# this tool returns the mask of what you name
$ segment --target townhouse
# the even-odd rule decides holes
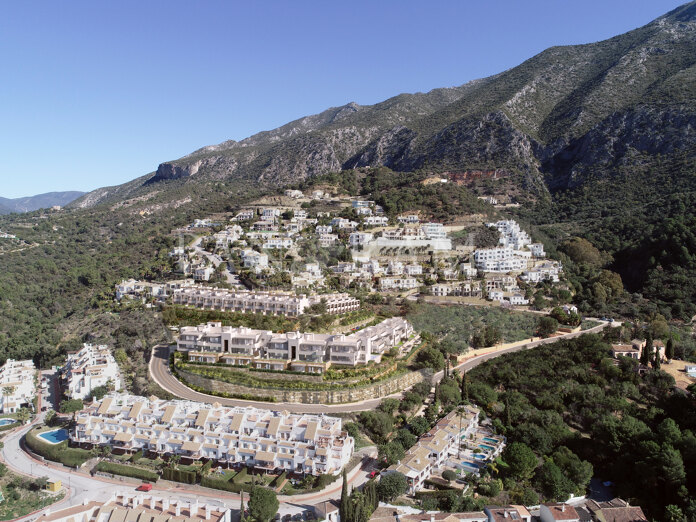
[[[78,504],[54,511],[50,507],[35,522],[155,522],[233,522],[232,509],[218,504],[199,503],[198,499],[186,501],[180,499],[141,494],[113,493],[106,501],[86,500]]]
[[[314,373],[322,373],[332,364],[355,366],[372,361],[380,362],[383,354],[415,336],[411,324],[402,318],[396,317],[347,335],[292,332],[278,333],[241,327],[227,327],[216,321],[193,327],[182,327],[177,344],[177,350],[187,352],[190,360],[197,362],[215,363],[219,362],[236,365],[250,365],[257,368],[277,370],[289,369]]]
[[[559,282],[559,277],[562,267],[560,263],[555,261],[547,261],[531,268],[523,271],[520,277],[523,281],[530,283],[536,283],[548,280],[555,282]]]
[[[409,248],[422,247],[429,248],[433,250],[452,250],[452,244],[451,239],[447,238],[446,233],[440,223],[428,223],[421,228],[411,227],[400,229],[385,230],[380,237],[376,238],[372,243],[378,248],[385,247]]]
[[[285,292],[266,292],[235,290],[190,285],[172,291],[172,304],[190,306],[200,308],[243,313],[258,313],[266,315],[275,315],[298,316],[305,312],[306,308],[321,301],[326,304],[327,313],[334,314],[342,314],[360,309],[360,300],[343,293],[338,293],[309,296],[302,294],[298,295]]]
[[[244,268],[251,268],[257,271],[264,269],[268,267],[268,255],[251,250],[244,250],[241,255],[242,260]]]
[[[342,419],[325,415],[297,414],[245,407],[223,407],[218,402],[211,405],[179,400],[168,401],[125,394],[110,394],[101,401],[77,413],[75,426],[70,432],[70,438],[73,443],[82,447],[110,446],[116,454],[130,454],[141,450],[151,455],[179,455],[188,460],[210,459],[218,463],[251,467],[264,471],[285,471],[304,474],[336,474],[347,464],[353,453],[354,440],[342,429]]]
[[[388,218],[385,216],[370,216],[365,218],[364,223],[368,226],[373,226],[384,227],[388,226]]]
[[[404,458],[384,471],[385,474],[396,472],[402,473],[406,477],[408,486],[408,493],[413,495],[422,488],[424,483],[434,472],[445,464],[451,454],[457,454],[462,443],[462,438],[467,438],[477,430],[480,409],[470,405],[464,407],[461,414],[454,410],[438,421],[436,425],[428,432],[420,437],[416,445],[409,449]]]
[[[94,345],[85,343],[78,352],[68,353],[66,363],[62,370],[61,376],[66,395],[73,399],[84,399],[90,396],[94,389],[101,386],[109,386],[116,390],[121,390],[122,382],[118,365],[107,345]]]
[[[325,248],[334,245],[338,240],[338,236],[334,234],[320,234],[318,238],[318,242],[321,247]]]
[[[380,290],[410,290],[419,288],[420,282],[416,278],[408,276],[395,276],[393,277],[380,277],[379,284]]]
[[[499,243],[505,247],[509,247],[514,250],[521,250],[526,246],[531,244],[531,239],[527,232],[522,230],[517,222],[513,220],[503,220],[493,223],[488,223],[487,226],[491,228],[496,228],[500,233]]]
[[[5,363],[0,369],[0,413],[5,414],[18,412],[22,407],[30,407],[36,394],[36,369],[32,360],[27,360],[17,361],[13,359],[7,359]]]
[[[508,246],[494,248],[478,249],[474,252],[474,259],[476,268],[485,272],[500,272],[504,273],[525,270],[528,265],[528,260],[519,253]]]

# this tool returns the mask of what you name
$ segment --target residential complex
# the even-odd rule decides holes
[[[337,417],[309,414],[293,414],[249,407],[223,407],[217,403],[210,405],[187,401],[171,401],[114,393],[77,414],[75,427],[70,433],[71,441],[83,447],[108,446],[116,453],[134,453],[140,450],[151,455],[179,455],[190,460],[211,459],[219,463],[244,465],[268,471],[283,470],[314,475],[338,473],[348,462],[354,450],[354,441],[342,428],[342,420]]]
[[[66,395],[73,399],[84,399],[90,396],[94,389],[101,386],[108,386],[114,390],[120,390],[122,385],[119,368],[107,345],[100,345],[84,344],[82,349],[76,352],[68,354],[66,363],[62,371],[62,377],[64,382]]]
[[[360,301],[344,293],[326,294],[310,296],[302,294],[298,295],[285,292],[263,292],[221,289],[202,286],[189,285],[173,291],[172,300],[174,304],[231,312],[250,313],[257,313],[268,315],[298,316],[304,313],[307,308],[318,303],[326,303],[326,313],[333,314],[342,314],[360,309]]]
[[[30,407],[35,396],[36,392],[36,369],[32,360],[17,361],[9,358],[0,369],[0,413],[5,414],[17,412],[21,407]]]
[[[165,497],[160,498],[150,494],[146,495],[141,493],[131,494],[122,493],[114,494],[105,501],[85,501],[79,504],[55,511],[49,509],[35,522],[187,522],[232,522],[232,509],[216,504],[199,503],[197,499],[193,501],[187,501]]]
[[[332,364],[355,366],[371,361],[380,362],[383,354],[403,342],[414,342],[415,335],[409,322],[399,317],[393,317],[373,326],[367,327],[349,335],[304,333],[296,332],[276,333],[242,327],[227,327],[216,321],[193,327],[182,327],[177,344],[177,350],[187,352],[191,361],[214,363],[218,362],[236,365],[249,365],[262,369],[303,371],[314,373],[321,373]]]
[[[425,481],[430,478],[434,471],[445,465],[452,455],[460,451],[463,439],[469,438],[478,428],[479,409],[473,406],[465,406],[463,414],[459,415],[456,409],[443,418],[427,433],[421,436],[417,444],[410,448],[403,459],[398,463],[389,467],[384,473],[399,472],[406,476],[409,494],[414,494],[422,488]]]

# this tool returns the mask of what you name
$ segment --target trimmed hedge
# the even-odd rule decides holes
[[[17,427],[20,424],[19,421],[15,420],[15,422],[11,424],[7,424],[2,426],[0,426],[0,432],[1,432],[13,429]]]
[[[152,482],[156,482],[159,478],[158,474],[152,471],[127,465],[109,462],[102,462],[97,463],[96,470],[100,472],[107,473],[140,479]]]
[[[250,484],[239,484],[235,483],[229,478],[219,478],[208,476],[201,478],[200,486],[236,493],[241,493],[242,491],[250,493],[253,486]]]
[[[270,484],[270,486],[275,488],[281,485],[287,476],[287,471],[284,471],[274,479]]]
[[[25,442],[28,447],[37,454],[51,461],[58,462],[70,467],[75,467],[83,464],[91,458],[91,453],[86,450],[78,448],[69,448],[67,440],[57,444],[51,444],[41,440],[37,435],[38,431],[34,429],[25,434]]]
[[[163,471],[162,478],[166,480],[189,484],[196,484],[197,480],[197,475],[195,472],[178,469],[170,468],[165,468]]]

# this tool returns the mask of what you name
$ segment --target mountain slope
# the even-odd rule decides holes
[[[84,192],[76,191],[66,191],[64,192],[51,192],[27,197],[15,198],[4,198],[0,197],[0,214],[15,212],[28,212],[44,208],[49,208],[53,206],[62,206],[66,205],[85,194]]]
[[[149,186],[172,180],[203,182],[236,179],[275,184],[287,184],[331,171],[363,166],[386,166],[398,171],[429,170],[455,170],[504,167],[521,174],[518,184],[537,196],[582,184],[589,166],[603,165],[603,175],[610,176],[613,168],[631,163],[634,152],[662,155],[692,149],[696,143],[696,3],[692,2],[672,11],[645,26],[605,41],[583,45],[554,47],[501,74],[457,87],[416,94],[403,94],[369,107],[351,103],[291,122],[275,130],[260,133],[239,142],[230,141],[198,150],[178,160],[162,163],[146,181]],[[95,204],[104,198],[94,193],[81,204]],[[132,194],[141,188],[137,183],[125,192]]]

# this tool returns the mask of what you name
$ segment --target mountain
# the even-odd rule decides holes
[[[577,186],[594,176],[610,177],[615,169],[641,161],[641,155],[662,156],[693,150],[696,143],[696,3],[691,2],[640,28],[602,42],[550,48],[518,66],[497,75],[456,87],[415,94],[403,94],[369,107],[351,103],[291,122],[277,129],[254,135],[239,142],[229,141],[200,149],[182,158],[160,164],[156,172],[126,189],[102,189],[80,200],[83,206],[93,205],[119,192],[122,197],[165,181],[203,182],[238,179],[276,185],[297,182],[323,173],[364,166],[386,166],[398,171],[505,168],[516,174],[515,183],[536,198]]]
[[[66,191],[62,192],[52,192],[31,196],[11,199],[0,197],[0,214],[5,214],[13,212],[27,212],[44,208],[49,208],[55,206],[65,206],[85,194],[84,192],[76,191]]]

